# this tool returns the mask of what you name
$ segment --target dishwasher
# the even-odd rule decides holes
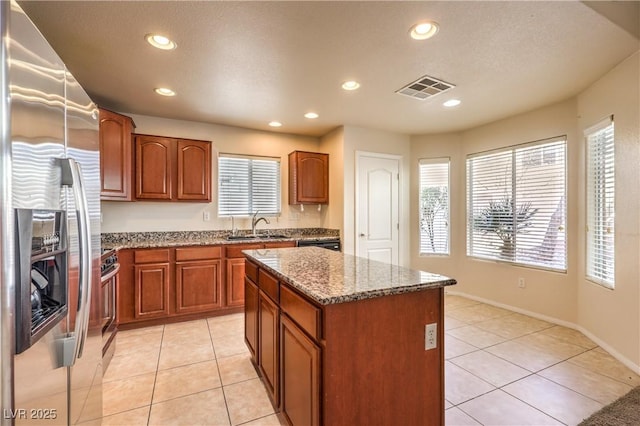
[[[339,238],[333,238],[329,239],[315,239],[297,240],[297,247],[307,247],[312,246],[324,248],[335,251],[341,251],[341,243]]]

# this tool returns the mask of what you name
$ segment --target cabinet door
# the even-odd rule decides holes
[[[176,262],[176,313],[188,313],[212,310],[222,306],[220,294],[221,280],[221,259],[204,261],[184,262]]]
[[[99,109],[100,118],[99,129],[100,159],[101,199],[109,200],[132,201],[131,185],[132,173],[131,167],[132,147],[132,140],[131,135],[133,128],[132,120],[128,117],[105,110]]]
[[[299,329],[286,315],[282,315],[281,320],[282,394],[282,410],[290,424],[315,426],[320,424],[320,348]]]
[[[136,135],[135,140],[136,166],[135,170],[136,196],[137,199],[171,200],[172,196],[172,148],[175,149],[175,141],[171,139],[153,136],[141,135]]]
[[[177,192],[176,197],[178,200],[205,201],[211,201],[211,143],[206,141],[182,140],[177,140]]]
[[[245,262],[244,258],[226,259],[226,293],[225,298],[226,306],[242,306],[244,302],[244,290],[245,268]]]
[[[259,291],[257,285],[253,283],[250,279],[246,278],[245,281],[244,302],[245,306],[245,341],[251,354],[253,360],[256,365],[258,364],[257,352],[258,342],[258,317],[259,295]]]
[[[258,355],[258,362],[267,391],[275,407],[279,406],[279,308],[266,294],[261,291],[259,293],[259,326]]]
[[[153,264],[135,265],[135,310],[134,314],[136,319],[149,319],[167,316],[169,313],[169,263],[151,263]]]
[[[290,195],[289,204],[326,204],[329,200],[329,165],[328,154],[294,151],[289,156],[289,179]]]

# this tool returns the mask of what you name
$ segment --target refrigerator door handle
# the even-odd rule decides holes
[[[73,335],[73,356],[69,357],[67,365],[73,365],[76,359],[82,357],[83,348],[87,337],[90,309],[89,305],[91,298],[92,279],[91,270],[91,246],[89,214],[80,164],[71,158],[62,160],[62,179],[63,185],[68,185],[72,187],[77,216],[79,248],[80,255],[79,270],[79,276],[80,280],[78,292],[78,302],[75,327]]]

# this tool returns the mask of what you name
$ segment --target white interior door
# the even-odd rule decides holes
[[[398,264],[399,258],[399,177],[400,157],[371,153],[357,153],[356,210],[356,255],[387,263]]]

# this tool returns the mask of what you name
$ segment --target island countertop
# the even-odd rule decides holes
[[[456,284],[456,280],[445,276],[384,263],[342,253],[315,247],[303,247],[299,248],[290,248],[255,250],[247,250],[243,251],[247,258],[258,263],[266,269],[319,304],[324,305],[340,303],[442,287]]]

